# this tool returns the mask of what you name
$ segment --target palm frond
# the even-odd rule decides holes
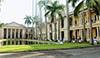
[[[83,4],[84,4],[84,1],[80,2],[75,8],[74,12],[74,16],[77,17],[80,9],[81,9]]]
[[[58,13],[58,14],[61,19],[61,21],[64,21],[64,19],[61,13]]]
[[[75,7],[75,4],[80,0],[72,0],[72,7]]]
[[[58,5],[56,8],[56,9],[64,11],[65,6],[63,5]]]
[[[49,11],[44,15],[46,16],[51,12]]]

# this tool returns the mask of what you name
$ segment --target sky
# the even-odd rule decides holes
[[[31,15],[32,17],[32,0],[4,0],[4,2],[2,2],[1,10],[0,15],[0,21],[3,23],[18,22],[17,23],[25,25],[24,22],[26,20],[22,19],[26,16],[24,15]],[[65,5],[66,3],[65,4],[66,0],[60,0],[60,3]],[[41,12],[44,14],[44,11]],[[43,16],[42,14],[42,17],[44,20]],[[70,8],[71,10],[73,9],[71,8]],[[39,10],[38,9],[38,11],[39,11]]]

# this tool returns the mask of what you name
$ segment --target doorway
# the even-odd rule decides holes
[[[62,31],[61,34],[62,38],[61,36],[61,40],[65,39],[64,38],[64,31]]]

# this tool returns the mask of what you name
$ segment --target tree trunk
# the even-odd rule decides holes
[[[90,44],[93,45],[93,36],[92,27],[92,23],[91,14],[91,10],[88,8],[89,19],[89,23],[90,33]]]
[[[54,23],[55,27],[55,40],[57,43],[57,39],[56,28],[56,22]]]
[[[28,40],[29,40],[29,23],[28,25]],[[28,45],[29,45],[29,41],[28,41]]]
[[[37,38],[37,23],[36,25],[36,40]]]
[[[68,36],[68,42],[71,42],[70,35],[70,25],[69,14],[69,5],[67,4],[68,0],[66,0],[66,9],[67,13],[66,18],[67,16],[66,20],[67,18],[67,36],[68,34],[67,38]]]
[[[40,30],[41,37],[40,35],[40,40],[42,40],[42,20],[41,11],[41,7],[40,10],[40,21],[41,23],[40,26],[41,24],[40,28],[41,32]]]
[[[85,19],[84,15],[85,17],[84,12],[84,3],[83,6],[83,24],[84,36],[83,41],[87,42],[86,41],[86,37],[85,26]]]
[[[46,34],[46,41],[48,38],[48,34],[47,23],[47,17],[45,15],[45,22]],[[47,1],[46,0],[45,1],[45,7],[47,3]],[[46,12],[46,7],[45,9],[45,14]]]
[[[34,40],[34,28],[32,23],[32,35],[33,35],[32,39]]]
[[[53,38],[52,34],[53,35],[52,31],[53,33],[52,24],[51,22],[51,39]]]
[[[60,19],[58,19],[58,38],[60,41]]]
[[[47,32],[48,34],[47,27],[47,17],[45,17],[45,23],[46,35],[46,40],[48,39],[48,35]],[[45,8],[45,12],[46,14],[46,10]]]

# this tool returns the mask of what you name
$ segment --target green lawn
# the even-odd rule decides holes
[[[36,50],[42,50],[55,49],[59,49],[72,48],[85,47],[90,47],[94,45],[90,45],[87,43],[81,43],[83,44],[75,43],[65,43],[62,45],[56,44],[52,44],[46,45],[48,44],[40,45],[12,45],[4,46],[0,47],[0,52],[9,52],[22,51],[30,51],[33,50],[31,51]]]

